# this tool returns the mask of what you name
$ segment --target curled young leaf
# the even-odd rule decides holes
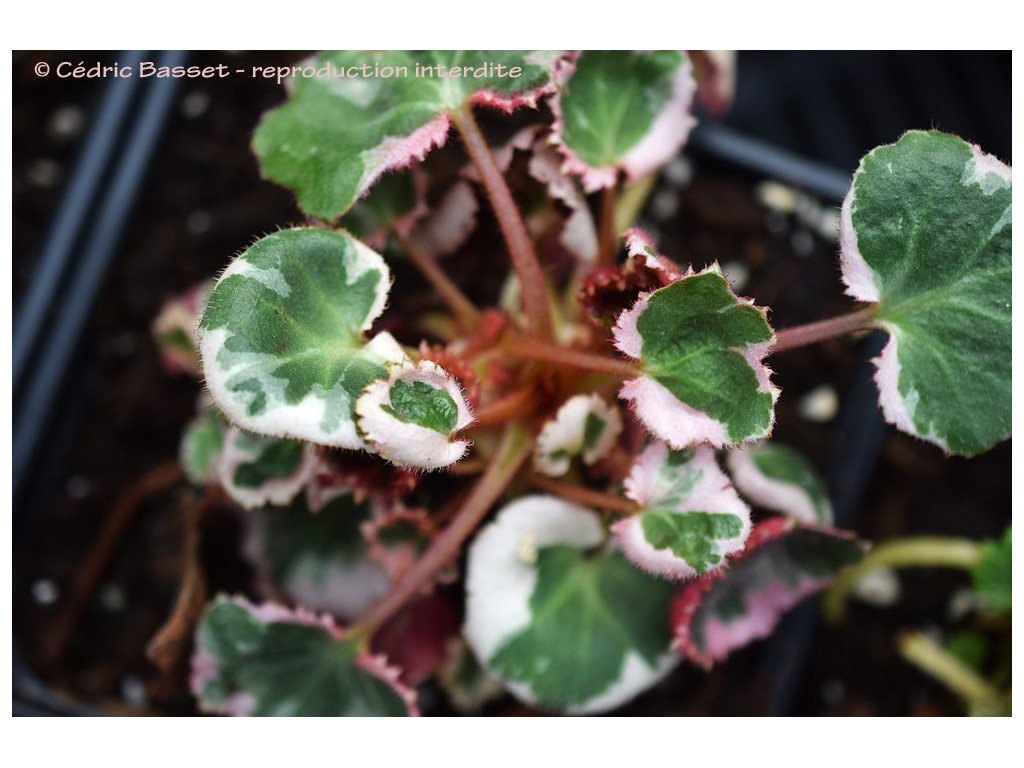
[[[444,144],[451,124],[450,115],[471,103],[488,104],[510,110],[520,105],[532,105],[552,87],[552,72],[557,56],[553,51],[335,51],[321,54],[290,81],[290,100],[263,118],[252,143],[266,177],[294,190],[301,209],[316,218],[332,221],[342,214],[386,172],[422,160],[431,149]]]
[[[227,494],[244,508],[251,509],[269,504],[280,505],[288,504],[300,492],[316,471],[319,461],[311,446],[298,441],[265,437],[246,433],[236,427],[230,427],[225,437],[217,469],[218,479]]]
[[[688,658],[706,668],[724,659],[733,651],[770,634],[784,613],[808,596],[827,587],[842,568],[861,559],[865,548],[852,534],[818,525],[802,523],[792,518],[777,517],[766,520],[755,527],[742,554],[731,558],[729,566],[686,584],[676,596],[672,611],[676,647]]]
[[[414,364],[407,361],[390,367],[388,379],[371,383],[356,403],[355,410],[359,418],[359,429],[366,439],[382,457],[401,467],[433,469],[447,466],[461,459],[469,448],[470,441],[461,439],[453,439],[454,435],[469,426],[474,419],[460,386],[451,375],[432,362],[424,360]]]
[[[684,275],[673,283],[641,296],[632,308],[620,315],[614,329],[614,342],[621,352],[640,361],[641,377],[626,382],[619,394],[633,405],[637,415],[651,433],[678,450],[705,441],[716,447],[754,440],[769,435],[774,424],[774,404],[780,392],[770,381],[771,370],[762,363],[776,339],[765,317],[766,310],[736,296],[716,263],[699,273]]]
[[[307,611],[292,611],[276,604],[253,605],[243,598],[221,597],[212,602],[198,625],[196,651],[192,661],[191,687],[202,711],[237,716],[418,716],[415,692],[399,682],[397,669],[389,667],[383,657],[371,655],[361,648],[359,637],[347,638],[329,617],[319,617]]]
[[[723,566],[726,556],[742,550],[751,529],[750,512],[717,465],[713,452],[708,446],[700,446],[693,452],[672,452],[665,443],[655,442],[647,446],[634,465],[625,483],[627,496],[642,506],[639,512],[616,522],[612,528],[630,562],[649,572],[674,580],[686,579],[713,571]]]
[[[369,382],[388,376],[386,364],[406,359],[402,348],[385,332],[365,344],[363,334],[384,309],[391,280],[388,268],[380,256],[346,234],[311,228],[298,228],[275,233],[256,242],[230,264],[211,294],[198,332],[206,383],[212,398],[233,423],[249,431],[270,436],[298,438],[325,445],[358,449],[366,447],[356,430],[352,407]]]
[[[690,62],[685,53],[677,51],[585,51],[562,70],[560,88],[551,105],[555,116],[554,139],[565,156],[563,171],[579,174],[588,192],[613,185],[621,169],[631,181],[650,173],[677,153],[685,142],[694,121],[689,112],[696,87]]]
[[[881,407],[887,420],[901,430],[937,444],[950,454],[974,455],[1011,435],[1011,304],[1012,189],[1011,168],[957,137],[933,131],[910,131],[894,144],[879,147],[863,157],[841,211],[841,266],[848,293],[859,300],[878,304],[875,319],[891,336],[876,365]]]
[[[733,449],[728,455],[727,464],[735,486],[747,499],[767,509],[796,518],[804,522],[832,524],[832,508],[823,482],[808,459],[790,447],[772,441]]]
[[[664,677],[674,665],[668,646],[667,614],[672,588],[632,568],[618,552],[599,548],[606,536],[596,513],[553,497],[527,496],[507,505],[471,545],[468,564],[465,638],[484,667],[520,699],[541,708],[572,713],[602,712],[619,706]]]
[[[591,465],[606,455],[614,446],[622,429],[622,419],[616,407],[607,403],[599,394],[588,395],[580,394],[572,397],[560,407],[554,418],[545,423],[537,438],[534,464],[537,471],[550,476],[560,476],[568,471],[572,456],[580,455],[585,464]]]

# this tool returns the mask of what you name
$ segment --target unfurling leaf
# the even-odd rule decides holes
[[[637,460],[626,482],[626,495],[641,506],[640,512],[615,523],[612,528],[629,560],[646,571],[671,579],[679,580],[707,573],[722,566],[726,556],[742,550],[751,528],[749,509],[738,496],[716,463],[713,451],[707,446],[699,446],[695,452],[672,452],[665,443],[656,442],[649,445]]]
[[[849,294],[862,301],[877,303],[876,321],[891,337],[876,364],[881,406],[887,420],[905,432],[935,443],[952,454],[974,455],[1011,435],[1011,300],[1012,188],[1010,167],[959,138],[934,131],[910,131],[896,143],[876,148],[862,159],[841,212],[842,273]]]
[[[247,433],[232,426],[226,434],[218,465],[218,478],[226,493],[244,508],[251,509],[270,504],[281,506],[289,503],[304,487],[313,475],[319,462],[311,446],[298,441],[264,437]]]
[[[673,607],[674,643],[686,657],[707,668],[724,659],[733,651],[770,634],[784,613],[808,596],[827,587],[842,568],[862,559],[864,547],[852,534],[822,526],[801,523],[793,518],[770,518],[755,527],[742,554],[731,558],[728,567],[686,584],[677,594]]]
[[[209,606],[197,629],[197,648],[192,661],[191,687],[203,711],[238,716],[418,716],[414,692],[398,682],[398,670],[387,666],[386,661],[361,649],[359,637],[347,638],[331,620],[305,611],[293,611],[271,603],[254,606],[242,598],[220,597]]]
[[[680,51],[583,51],[574,63],[565,67],[559,92],[551,104],[555,114],[554,137],[566,158],[562,170],[580,175],[588,192],[613,185],[621,169],[631,181],[649,173],[677,154],[686,140],[694,122],[690,109],[696,87],[688,57]]]
[[[332,221],[353,205],[386,171],[409,166],[446,141],[452,113],[471,103],[490,104],[510,110],[518,105],[532,105],[552,87],[552,72],[557,57],[553,52],[501,51],[339,51],[323,53],[305,66],[317,76],[297,76],[290,81],[290,98],[284,105],[265,116],[252,142],[265,176],[295,191],[300,208],[316,218]]]
[[[738,447],[729,453],[727,463],[731,476],[737,488],[748,500],[767,509],[796,518],[804,522],[832,524],[832,509],[824,484],[808,459],[792,448],[772,441],[754,445]]]
[[[357,449],[367,447],[357,432],[352,407],[369,382],[387,377],[387,363],[406,359],[402,349],[388,333],[379,334],[367,344],[362,336],[384,309],[390,284],[390,272],[380,256],[346,234],[310,228],[279,231],[258,241],[231,263],[210,295],[198,334],[206,383],[215,402],[233,423],[248,431],[269,436],[298,438],[325,445]]]
[[[1011,528],[1008,527],[1001,539],[983,543],[981,559],[971,572],[975,589],[987,607],[994,611],[1010,610],[1012,606],[1012,555]]]
[[[415,364],[408,362],[390,366],[388,378],[371,383],[356,403],[355,410],[359,418],[359,429],[365,438],[381,456],[399,466],[432,469],[447,466],[461,459],[469,448],[469,440],[453,439],[455,434],[470,425],[474,419],[460,386],[451,375],[432,362],[425,360]]]
[[[585,464],[591,465],[606,455],[614,446],[622,430],[622,421],[617,408],[611,406],[598,394],[585,395],[581,394],[572,397],[560,407],[554,418],[546,422],[538,435],[534,463],[537,471],[550,476],[564,475],[568,471],[572,456],[580,455]]]
[[[179,296],[174,297],[165,302],[153,324],[152,330],[160,352],[161,363],[170,374],[187,373],[193,376],[199,376],[200,368],[196,337],[196,331],[207,296],[213,285],[213,281],[204,281]]]
[[[482,664],[521,700],[545,709],[574,713],[602,712],[621,705],[661,679],[672,667],[667,620],[673,585],[653,579],[630,566],[618,552],[601,547],[606,537],[596,513],[553,497],[527,496],[505,507],[471,546],[468,563],[465,637]]]
[[[686,274],[670,284],[640,297],[633,307],[620,315],[614,329],[615,346],[626,355],[639,360],[643,375],[624,384],[619,396],[631,402],[640,420],[652,434],[678,450],[695,443],[708,442],[716,448],[769,436],[774,422],[774,404],[780,392],[770,382],[771,371],[761,362],[776,340],[763,310],[736,296],[716,263],[698,274]]]

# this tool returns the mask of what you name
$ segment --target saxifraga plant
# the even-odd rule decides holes
[[[1011,171],[1007,165],[953,135],[915,130],[863,157],[841,211],[841,277],[858,306],[845,316],[776,332],[765,308],[735,294],[718,265],[681,266],[664,257],[646,233],[616,225],[625,186],[653,174],[684,147],[695,97],[721,104],[721,72],[702,54],[700,83],[685,52],[460,52],[326,53],[291,73],[288,101],[262,120],[252,144],[266,177],[291,189],[308,222],[262,237],[234,259],[218,280],[171,306],[157,325],[169,363],[201,371],[209,395],[182,440],[182,460],[193,482],[219,486],[247,512],[247,548],[267,603],[222,595],[209,604],[199,623],[191,684],[203,711],[245,715],[417,715],[415,685],[436,675],[456,707],[471,710],[502,689],[541,709],[569,713],[608,712],[658,682],[684,658],[707,667],[771,630],[783,612],[863,558],[867,544],[833,526],[826,492],[808,459],[770,440],[779,393],[764,359],[787,349],[875,327],[889,334],[875,373],[882,412],[893,426],[961,456],[980,453],[1010,436]],[[443,260],[454,252],[510,271],[494,306],[478,306],[475,286],[460,284]],[[434,291],[431,303],[401,303],[401,323],[387,322],[393,263],[416,267]],[[504,247],[483,254],[464,250],[484,199],[495,217]],[[462,144],[443,165],[424,162],[432,150],[452,140]],[[477,120],[485,111],[490,122],[509,115],[490,145]],[[462,584],[465,599],[455,606],[435,585]],[[447,472],[450,482],[426,482],[428,471]],[[600,192],[595,223],[586,196]],[[766,511],[755,525],[748,501]]]

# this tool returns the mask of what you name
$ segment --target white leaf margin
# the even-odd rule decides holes
[[[833,512],[831,503],[826,497],[823,501],[822,513],[820,517],[813,499],[806,489],[795,483],[784,481],[765,474],[755,462],[754,455],[763,444],[758,443],[751,445],[738,446],[729,452],[726,458],[726,463],[736,487],[747,499],[765,508],[794,518],[803,522],[832,525],[833,521]]]
[[[594,511],[551,496],[535,495],[521,498],[504,507],[493,521],[480,532],[469,549],[466,583],[466,616],[462,634],[484,668],[492,674],[489,663],[505,641],[527,627],[531,621],[529,602],[536,586],[537,575],[535,566],[538,550],[560,544],[587,550],[600,545],[606,538],[599,516]],[[568,710],[568,714],[591,714],[607,711],[627,702],[667,675],[679,661],[677,654],[666,652],[653,670],[637,652],[631,651],[626,656],[618,680],[608,689],[591,700]],[[520,700],[531,705],[538,703],[529,684],[502,679],[502,684]]]
[[[585,465],[592,465],[605,456],[612,450],[623,428],[622,418],[617,408],[597,394],[578,394],[568,399],[558,410],[554,418],[545,422],[537,438],[534,459],[534,468],[541,473],[553,477],[564,475],[568,471],[573,456],[580,455]],[[605,425],[595,445],[584,451],[585,430],[587,419],[592,413]],[[566,456],[554,457],[560,451],[564,451]]]
[[[236,426],[231,426],[226,433],[220,458],[217,464],[217,478],[226,493],[245,509],[253,509],[268,505],[284,506],[290,503],[306,485],[318,470],[321,460],[309,443],[302,445],[300,462],[290,474],[270,479],[254,489],[241,487],[235,483],[235,474],[241,465],[258,461],[263,454],[262,450],[250,450],[239,444],[247,437],[254,437],[267,449],[278,439],[247,435]]]

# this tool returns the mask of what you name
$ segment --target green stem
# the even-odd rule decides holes
[[[776,333],[777,342],[770,352],[775,353],[804,346],[831,338],[875,327],[874,318],[876,309],[874,305],[849,314],[814,323],[781,330]]]
[[[971,705],[994,706],[998,704],[1001,698],[1000,692],[979,675],[944,648],[922,633],[913,632],[902,635],[899,641],[899,651],[905,659],[941,682]]]
[[[422,556],[383,599],[372,608],[352,627],[351,632],[368,640],[381,626],[413,598],[421,592],[438,570],[457,556],[464,542],[476,529],[493,504],[504,491],[532,450],[532,442],[527,432],[516,423],[507,428],[503,440],[485,472],[478,480],[467,498],[448,526],[431,545]]]
[[[938,537],[915,537],[890,541],[877,546],[858,563],[842,571],[828,591],[824,595],[822,602],[822,612],[826,620],[835,623],[841,622],[845,614],[845,599],[860,577],[869,571],[884,567],[950,567],[971,570],[981,558],[981,547],[976,543],[966,539]]]
[[[520,282],[527,325],[531,332],[545,339],[553,338],[552,310],[546,282],[531,240],[509,189],[473,116],[469,105],[465,105],[451,116],[462,136],[468,154],[479,174],[508,247],[512,264]]]
[[[622,378],[634,378],[640,375],[640,371],[634,364],[622,359],[571,348],[555,344],[539,339],[516,334],[508,334],[502,344],[502,350],[507,356],[542,361],[558,365],[599,372]]]

